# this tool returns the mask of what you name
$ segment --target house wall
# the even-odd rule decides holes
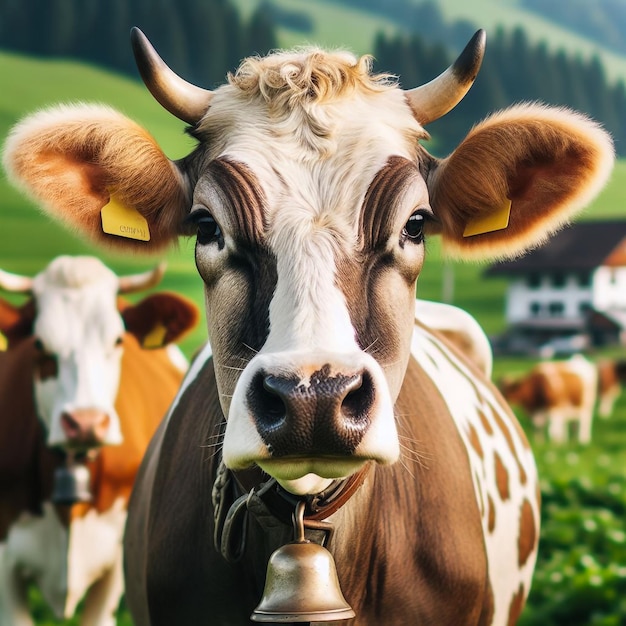
[[[570,319],[579,319],[585,308],[591,306],[600,312],[612,309],[626,309],[626,267],[601,267],[594,271],[588,284],[582,284],[580,275],[576,273],[562,275],[562,284],[556,285],[554,276],[549,274],[541,275],[534,286],[529,286],[528,276],[514,279],[509,283],[506,305],[506,317],[508,324],[527,320],[534,317],[560,317]]]
[[[563,276],[563,286],[555,286],[553,277],[547,275],[541,277],[536,287],[529,287],[527,278],[513,279],[508,288],[506,308],[507,323],[514,323],[526,320],[533,317],[563,317],[571,319],[578,319],[581,315],[583,308],[592,305],[594,294],[593,285],[581,286],[579,276],[575,274]]]
[[[609,309],[626,309],[626,267],[600,267],[594,272],[593,289],[593,307],[602,312]]]

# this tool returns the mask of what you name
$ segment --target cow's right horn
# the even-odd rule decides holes
[[[206,90],[187,82],[170,69],[156,51],[142,31],[135,26],[131,30],[131,43],[137,66],[143,80],[148,89],[157,101],[168,111],[180,119],[192,125],[197,124],[207,111],[213,94],[210,90]]]
[[[33,279],[31,277],[10,273],[0,269],[0,289],[9,292],[30,294],[32,290]]]
[[[143,273],[119,277],[118,293],[123,294],[133,293],[145,290],[158,284],[161,280],[165,272],[166,267],[166,263],[162,262],[153,269]]]

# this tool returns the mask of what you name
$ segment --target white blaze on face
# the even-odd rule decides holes
[[[49,445],[62,444],[66,438],[61,425],[61,414],[83,409],[95,409],[109,416],[109,427],[104,444],[116,444],[121,442],[120,423],[114,407],[120,380],[122,350],[118,343],[124,332],[123,322],[116,306],[118,277],[94,257],[59,257],[34,279],[33,290],[37,306],[34,334],[41,343],[43,350],[56,358],[57,366],[56,375],[43,378],[36,377],[34,386],[37,408],[40,417],[47,427]]]

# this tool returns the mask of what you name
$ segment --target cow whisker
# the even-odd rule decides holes
[[[228,369],[238,371],[244,371],[245,369],[246,368],[240,367],[231,366],[225,365],[221,365],[220,363],[219,367],[223,369]]]

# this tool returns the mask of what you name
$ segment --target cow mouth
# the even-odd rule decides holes
[[[271,458],[256,461],[260,468],[280,482],[285,481],[294,481],[311,474],[323,479],[333,480],[347,477],[357,472],[369,459],[362,457],[335,457],[331,456],[301,457],[292,457]]]

